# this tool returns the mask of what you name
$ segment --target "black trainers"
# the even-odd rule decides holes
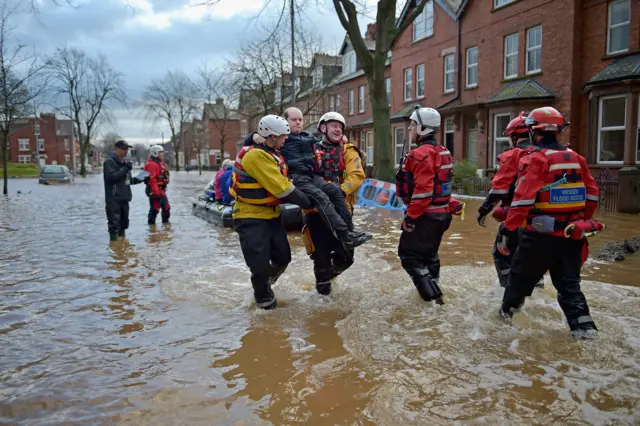
[[[596,328],[595,324],[591,323],[587,323],[578,328],[571,330],[571,336],[577,340],[591,340],[597,338],[598,332],[597,328]]]
[[[510,310],[505,311],[502,307],[501,307],[499,311],[499,315],[505,322],[510,323],[512,322],[513,314]]]
[[[364,233],[349,232],[347,237],[344,241],[344,245],[348,248],[354,248],[359,246],[363,244],[372,239],[372,235]]]

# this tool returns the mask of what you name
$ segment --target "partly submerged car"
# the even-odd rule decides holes
[[[39,184],[65,183],[69,183],[73,180],[73,176],[67,166],[61,165],[45,165],[42,169],[39,178]]]

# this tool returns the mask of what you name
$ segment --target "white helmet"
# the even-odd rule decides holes
[[[337,121],[343,124],[343,130],[344,130],[346,126],[346,122],[344,118],[340,113],[334,112],[328,112],[323,115],[318,123],[317,130],[321,132],[320,127],[321,125],[330,121]]]
[[[417,130],[418,135],[423,136],[436,132],[439,128],[441,124],[441,117],[439,113],[435,109],[426,107],[424,108],[416,107],[415,111],[410,115],[410,120],[415,121],[419,126]]]
[[[160,145],[154,145],[150,147],[150,155],[153,157],[158,157],[158,155],[160,152],[164,152],[164,148]]]
[[[267,115],[262,118],[259,123],[258,130],[258,134],[263,137],[267,138],[271,136],[276,136],[286,135],[290,134],[290,127],[287,121],[283,118],[279,116],[275,115]]]

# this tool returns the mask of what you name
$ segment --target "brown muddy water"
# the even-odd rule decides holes
[[[333,294],[327,298],[315,294],[312,267],[298,235],[291,234],[293,262],[274,290],[282,307],[274,312],[259,312],[253,303],[249,277],[236,234],[193,217],[190,202],[213,175],[177,173],[171,185],[172,225],[150,229],[146,224],[147,202],[141,185],[135,186],[128,240],[108,245],[101,175],[78,180],[70,186],[38,186],[34,180],[11,180],[9,198],[0,198],[0,423],[21,425],[96,424],[150,425],[203,424],[229,425],[296,424],[320,425],[561,424],[628,425],[640,423],[640,255],[610,264],[590,260],[585,266],[583,288],[601,333],[597,341],[573,342],[547,276],[547,287],[534,293],[511,327],[496,318],[501,295],[489,254],[497,224],[479,228],[473,213],[480,201],[469,200],[465,220],[455,219],[442,244],[442,284],[447,304],[442,307],[422,303],[395,256],[400,215],[378,210],[357,210],[356,226],[375,233],[375,239],[357,251],[356,264],[339,278]],[[640,216],[601,214],[609,228],[590,242],[594,254],[605,242],[640,234]]]

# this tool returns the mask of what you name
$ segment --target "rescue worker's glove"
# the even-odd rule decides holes
[[[504,256],[511,256],[511,251],[509,248],[510,242],[517,240],[517,230],[513,231],[509,230],[502,224],[501,224],[498,231],[498,239],[496,244],[496,248],[498,252]]]
[[[462,215],[465,205],[465,203],[460,201],[456,199],[451,199],[449,203],[449,208],[452,214],[458,216]]]
[[[491,211],[493,207],[493,205],[491,204],[487,204],[486,201],[479,207],[478,212],[477,221],[480,226],[485,227],[486,227],[486,217]]]
[[[405,217],[401,225],[401,229],[407,232],[413,232],[415,229],[416,219],[410,218],[412,217],[405,216]]]
[[[131,162],[127,161],[124,162],[124,163],[128,170],[131,171],[133,168],[133,166]]]

